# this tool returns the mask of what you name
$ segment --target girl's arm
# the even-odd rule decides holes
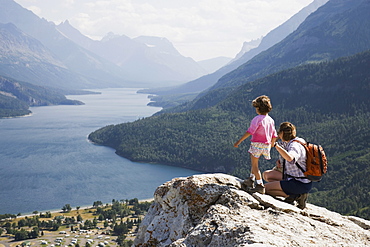
[[[277,140],[276,136],[275,138],[274,136],[271,140],[271,147],[274,147],[275,143]]]
[[[246,139],[251,135],[249,132],[246,132],[235,144],[234,142],[234,147],[236,147],[237,148],[240,144],[242,142]]]

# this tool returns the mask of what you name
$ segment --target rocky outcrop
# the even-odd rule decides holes
[[[303,210],[267,195],[257,193],[249,194],[240,189],[242,180],[232,176],[223,174],[208,174],[206,175],[196,175],[185,178],[176,178],[158,187],[154,195],[154,202],[140,226],[138,234],[134,242],[135,246],[158,246],[183,247],[220,246],[224,247],[247,246],[365,246],[370,245],[370,221],[355,217],[348,217],[308,203],[307,208]]]

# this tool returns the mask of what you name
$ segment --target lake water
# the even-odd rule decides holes
[[[173,178],[193,175],[198,172],[192,170],[168,166],[132,162],[115,154],[113,149],[92,144],[87,139],[88,134],[99,128],[112,124],[127,122],[151,115],[161,109],[145,106],[149,101],[146,94],[136,94],[137,89],[102,89],[94,90],[102,94],[69,96],[68,98],[83,101],[86,105],[76,106],[58,106],[36,107],[31,108],[32,116],[8,119],[0,119],[0,214],[10,213],[15,214],[60,209],[67,203],[74,207],[92,205],[94,201],[111,202],[113,198],[117,200],[134,198],[143,199],[152,198],[156,187]]]

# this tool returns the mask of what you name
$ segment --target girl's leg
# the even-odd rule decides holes
[[[273,181],[275,182],[270,182],[265,184],[265,190],[266,194],[268,194],[274,196],[288,197],[288,196],[282,189],[280,185],[280,181]]]
[[[262,178],[260,171],[258,167],[258,164],[259,158],[254,157],[251,153],[250,158],[251,156],[251,173],[255,175],[255,179],[257,180],[261,180]]]
[[[258,192],[262,194],[265,194],[265,188],[263,184],[263,182],[260,171],[259,172],[258,164],[259,158],[254,157],[251,153],[251,161],[252,165],[251,172],[255,177],[257,184],[254,188],[250,188],[247,192],[252,193]]]

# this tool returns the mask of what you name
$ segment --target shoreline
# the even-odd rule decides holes
[[[66,150],[71,153],[70,157],[65,151],[61,152],[62,158],[59,159],[57,149],[52,149],[51,147],[62,145],[58,142],[54,142],[55,137],[59,136],[71,138],[72,141],[77,140],[75,137],[80,135],[80,133],[84,133],[82,138],[86,140],[90,144],[96,145],[100,145],[94,142],[93,142],[88,139],[88,134],[91,130],[90,123],[86,124],[80,124],[80,122],[88,121],[88,117],[94,116],[94,121],[93,126],[97,125],[99,127],[93,127],[96,129],[101,127],[112,123],[111,119],[118,122],[127,121],[126,119],[133,119],[129,121],[135,121],[137,118],[137,116],[150,116],[154,112],[158,110],[149,109],[146,105],[148,100],[142,93],[138,97],[137,91],[142,88],[130,88],[128,89],[120,88],[120,90],[109,90],[105,89],[96,94],[92,94],[87,97],[74,96],[68,97],[68,99],[74,99],[76,98],[83,101],[91,106],[88,111],[77,109],[73,107],[68,106],[68,109],[64,109],[65,107],[56,109],[64,112],[62,113],[70,114],[67,116],[73,116],[70,121],[68,118],[63,117],[56,123],[64,123],[60,125],[60,129],[65,130],[66,135],[58,133],[65,133],[58,130],[55,134],[54,128],[49,128],[52,139],[49,146],[47,150],[38,152],[37,156],[27,151],[30,150],[37,150],[37,151],[41,150],[38,145],[34,145],[26,148],[27,153],[22,153],[22,157],[27,157],[27,159],[22,159],[17,156],[12,157],[8,155],[5,160],[16,163],[16,165],[20,166],[24,163],[30,163],[36,167],[38,167],[38,164],[45,161],[45,165],[50,162],[48,157],[56,164],[61,164],[66,160],[68,160],[67,166],[71,166],[72,169],[71,161],[69,162],[70,159],[74,158],[74,154],[78,158],[80,158],[82,152],[76,152],[71,147],[70,143],[66,145]],[[78,197],[71,202],[69,200],[68,191],[61,192],[67,195],[64,197],[68,199],[64,202],[59,196],[51,196],[50,200],[58,201],[56,202],[49,201],[49,198],[45,199],[39,191],[42,192],[41,186],[35,187],[35,194],[38,198],[40,196],[41,201],[37,198],[31,198],[33,197],[32,193],[24,193],[25,191],[29,191],[29,186],[26,186],[20,190],[28,200],[29,203],[25,204],[20,201],[13,201],[13,197],[11,193],[7,192],[4,196],[4,200],[2,200],[1,207],[0,214],[10,214],[16,216],[18,213],[20,217],[30,217],[47,212],[58,213],[63,212],[62,208],[66,203],[70,204],[73,210],[78,206],[80,208],[92,208],[93,202],[94,200],[85,200],[80,203]],[[31,114],[25,113],[21,116],[13,117],[13,121],[4,119],[3,121],[6,122],[6,127],[10,126],[8,131],[4,132],[4,139],[5,137],[5,133],[10,136],[8,140],[11,140],[10,131],[16,131],[18,130],[12,126],[20,126],[19,129],[26,130],[25,133],[42,133],[42,137],[46,138],[49,133],[38,127],[38,126],[42,126],[43,121],[38,121],[41,119],[53,120],[58,119],[57,117],[52,118],[49,116],[59,115],[54,109],[50,107],[32,107],[31,109],[33,113]],[[163,183],[169,180],[174,176],[185,176],[179,171],[177,175],[177,170],[170,171],[167,173],[163,167],[159,169],[164,170],[163,175],[161,174],[155,179],[153,179],[154,182],[159,181],[158,185]],[[114,157],[108,160],[113,161],[113,169],[120,171],[128,166],[132,169],[136,169],[131,162]],[[90,173],[89,168],[81,162],[91,162],[94,166],[101,161],[99,159],[92,160],[88,156],[84,156],[78,164],[82,169],[86,169],[88,171],[85,173]],[[139,189],[146,192],[144,193],[139,192],[145,196],[141,197],[138,197],[138,199],[143,199],[147,200],[148,197],[153,197],[153,193],[148,191],[148,190],[144,185]],[[105,186],[105,180],[112,180],[99,175],[98,181],[106,187],[113,190],[117,189],[109,184]],[[122,199],[131,199],[137,197],[132,191],[131,186],[124,189],[129,193]],[[118,156],[114,152],[114,148],[112,153],[108,150],[102,149],[101,153],[105,157]],[[33,125],[22,128],[23,124],[28,122],[32,123],[38,123],[34,125],[41,131],[31,131]],[[115,196],[102,199],[98,196],[95,201],[100,200],[104,202],[110,203],[112,202],[110,198],[115,198],[120,196]],[[90,146],[83,144],[81,151],[86,151],[87,154],[90,154],[91,150]],[[139,178],[134,181],[129,183],[128,186],[136,185],[134,184],[143,176],[136,173],[132,176]],[[26,140],[31,139],[36,143],[41,143],[41,138],[39,138],[32,136],[32,138],[28,137],[25,137]],[[47,179],[43,179],[43,177],[37,177],[39,183],[48,182]],[[71,136],[68,136],[69,133],[67,127],[69,128],[69,126],[73,126],[73,132],[71,132]],[[83,114],[80,116],[86,116],[86,118],[82,117],[75,117],[81,110]],[[32,181],[32,177],[28,176],[23,176],[28,179],[23,181]],[[135,102],[134,106],[135,112],[132,111],[131,107],[132,102]],[[64,185],[64,181],[58,179],[57,183]],[[23,141],[23,137],[28,135],[20,135],[18,139]],[[10,151],[12,154],[16,152],[17,148],[16,147]],[[84,131],[79,131],[74,133],[76,131],[75,127]],[[45,159],[40,160],[37,158],[45,156]],[[73,185],[77,179],[73,179],[71,182]],[[10,149],[10,145],[3,145],[5,147]],[[54,172],[54,168],[50,168],[50,172]],[[154,171],[158,168],[148,168]],[[49,188],[47,189],[53,192],[55,188],[51,189]],[[56,187],[56,191],[55,195],[58,195],[58,190]],[[118,195],[122,193],[117,188]],[[27,160],[29,155],[32,159]],[[103,106],[107,106],[107,109],[101,107]],[[10,176],[6,176],[6,178],[13,178]],[[37,200],[37,203],[33,203],[34,200]],[[118,98],[113,100],[113,96]],[[131,101],[126,101],[128,97]],[[44,143],[41,144],[40,147],[43,147]],[[29,169],[30,165],[27,165],[27,169]],[[100,164],[98,168],[102,170]],[[123,174],[122,177],[125,178],[125,174]],[[149,184],[153,183],[151,179]],[[161,181],[162,176],[165,178]],[[141,171],[141,167],[137,168]],[[126,186],[126,182],[122,183]],[[102,104],[102,99],[105,104]],[[111,107],[111,102],[114,107]],[[104,115],[105,113],[110,113],[106,115]],[[29,142],[22,142],[27,144]],[[81,145],[79,143],[78,149]],[[79,142],[81,138],[80,137],[78,140]],[[103,97],[99,96],[103,94]],[[117,104],[118,101],[121,104]],[[103,114],[100,114],[100,110]],[[144,115],[149,113],[150,115]],[[6,152],[3,152],[5,156]],[[48,186],[46,184],[42,186]],[[51,108],[51,110],[46,109]],[[76,174],[71,174],[74,176]],[[24,117],[24,121],[22,120]],[[76,122],[77,124],[73,124]],[[97,147],[93,147],[94,149]],[[7,171],[10,169],[6,169]],[[57,175],[59,176],[59,172]],[[153,185],[153,189],[155,188]],[[105,205],[106,203],[102,204]]]
[[[51,214],[59,213],[61,214],[66,213],[68,212],[63,212],[62,209],[50,209],[52,210],[48,210],[36,211],[39,213],[35,214],[34,214],[30,212],[21,213],[21,215],[17,216],[16,217],[16,218],[20,218],[31,217],[42,214],[48,212],[52,213]],[[152,198],[138,200],[139,203],[146,202],[154,201],[154,197]],[[87,205],[79,207],[79,210],[84,210],[89,209],[94,207],[92,205],[86,206]],[[112,203],[103,203],[103,206],[107,205],[111,207]],[[70,207],[72,208],[71,211],[73,211],[77,210],[77,207]],[[129,200],[131,200],[130,198]]]
[[[0,119],[6,119],[21,118],[26,117],[30,117],[34,114],[31,112],[29,114],[17,116],[7,117],[0,117]]]

